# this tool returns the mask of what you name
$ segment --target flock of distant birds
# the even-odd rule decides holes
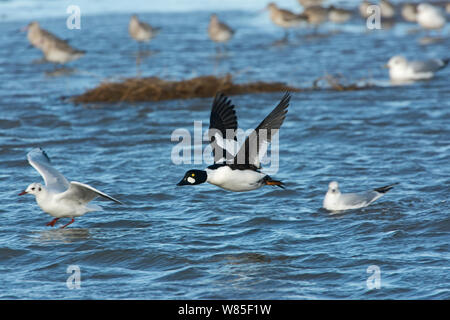
[[[272,21],[280,27],[287,28],[298,25],[299,23],[306,22],[312,25],[317,26],[327,21],[335,23],[344,23],[351,19],[354,13],[353,10],[338,8],[332,5],[328,7],[321,6],[324,0],[297,0],[304,8],[303,13],[297,14],[290,11],[278,8],[274,2],[268,5]],[[445,2],[434,5],[425,2],[423,3],[403,3],[400,10],[403,19],[408,22],[416,22],[425,29],[430,30],[435,30],[442,29],[446,22],[445,14],[440,7],[446,7],[446,11],[450,14],[450,2]],[[381,0],[377,3],[372,3],[365,0],[359,4],[359,12],[362,18],[367,19],[376,12],[370,8],[375,5],[379,8],[380,18],[384,21],[394,21],[398,16],[398,8],[387,0]]]
[[[204,170],[188,170],[177,186],[196,185],[207,182],[229,191],[240,192],[254,190],[266,185],[284,188],[284,184],[261,172],[260,159],[264,154],[274,132],[279,130],[286,116],[291,96],[287,92],[276,107],[259,125],[240,148],[229,150],[226,146],[235,145],[237,136],[227,137],[231,129],[235,134],[238,127],[235,109],[230,100],[222,94],[217,94],[213,101],[210,119],[210,130],[217,130],[216,134],[210,134],[210,141],[214,151],[215,163]],[[70,182],[50,164],[50,160],[44,150],[37,148],[27,154],[28,162],[43,176],[45,186],[39,183],[32,183],[19,195],[32,194],[43,211],[55,217],[47,226],[54,226],[58,219],[67,217],[72,219],[63,228],[74,222],[75,217],[83,216],[86,212],[101,210],[99,206],[88,203],[98,196],[120,203],[120,201],[88,185],[78,182]],[[273,1],[267,5],[272,22],[286,30],[305,22],[317,26],[326,20],[342,23],[350,19],[353,13],[348,10],[331,7],[326,8],[321,6],[323,0],[298,0],[305,10],[298,14],[279,8]],[[68,43],[40,27],[38,22],[32,22],[27,27],[29,40],[32,45],[41,50],[48,61],[63,64],[81,57],[85,52],[71,47]],[[331,211],[338,211],[366,207],[392,189],[395,184],[357,193],[341,194],[337,181],[331,181],[322,204],[324,208]],[[434,76],[434,72],[448,65],[448,60],[435,59],[426,61],[409,61],[400,56],[394,56],[387,64],[392,79],[407,80],[429,79]],[[416,21],[425,29],[442,29],[446,22],[445,14],[437,7],[427,3],[419,4],[403,4],[401,12],[406,21]],[[160,29],[139,20],[134,14],[130,19],[128,31],[131,37],[139,42],[148,42],[158,34]],[[234,30],[219,20],[216,14],[211,14],[208,33],[212,41],[222,43],[232,39]],[[381,18],[392,19],[396,16],[395,7],[386,0],[380,0]],[[361,16],[367,17],[369,4],[366,0],[360,4]],[[450,10],[448,2],[445,7]]]
[[[354,11],[336,7],[332,5],[328,7],[322,6],[323,0],[297,0],[304,8],[300,14],[278,7],[274,2],[270,2],[265,9],[269,11],[270,18],[273,23],[285,30],[283,41],[288,39],[288,29],[302,25],[311,25],[316,31],[320,24],[329,21],[336,23],[345,23],[354,16]],[[82,57],[86,52],[73,48],[67,41],[59,38],[41,27],[38,22],[33,21],[26,27],[28,40],[35,47],[43,52],[45,60],[53,63],[64,64]],[[445,67],[448,63],[449,59],[435,59],[424,61],[407,61],[403,56],[394,56],[387,64],[391,80],[401,82],[429,79],[433,77],[435,72]],[[438,3],[403,3],[400,10],[401,15],[405,21],[418,23],[424,30],[440,30],[446,25],[446,15],[443,8],[450,14],[450,0]],[[136,15],[132,15],[129,22],[128,29],[129,35],[140,44],[149,42],[158,35],[161,29],[139,20]],[[208,29],[209,38],[216,43],[227,43],[233,36],[235,31],[225,23],[219,20],[216,14],[211,14]],[[398,15],[398,8],[387,0],[380,0],[377,4],[383,22],[394,21]],[[366,19],[375,12],[371,8],[373,4],[365,0],[359,4],[359,14]]]

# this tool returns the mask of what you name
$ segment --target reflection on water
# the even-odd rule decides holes
[[[423,80],[415,80],[417,81],[411,80],[403,80],[391,79],[390,81],[390,85],[395,86],[399,86],[410,85],[414,83],[414,82],[421,81],[425,81]]]
[[[91,233],[90,235],[89,229],[81,228],[66,228],[64,229],[59,228],[55,229],[52,229],[35,232],[32,235],[34,240],[41,243],[50,242],[57,242],[70,243],[91,238]]]
[[[271,258],[263,254],[248,252],[244,253],[228,255],[217,258],[220,272],[225,276],[224,281],[219,284],[224,286],[224,290],[227,290],[226,287],[231,287],[235,290],[242,291],[251,291],[252,287],[267,281],[267,278],[261,275],[265,274],[265,270],[271,268],[270,261],[271,263]]]
[[[136,66],[136,77],[140,77],[142,76],[142,72],[141,65],[144,61],[154,55],[158,54],[160,52],[157,50],[150,50],[142,49],[144,50],[139,49],[137,52],[133,52],[133,56],[135,56]]]
[[[444,42],[445,38],[440,36],[425,36],[419,39],[419,44],[423,45],[427,45],[436,44]]]
[[[328,32],[315,32],[304,35],[301,38],[305,40],[314,41],[319,41],[336,35],[342,32],[338,30],[332,30]]]
[[[133,51],[131,55],[133,56],[140,61],[141,61],[144,59],[159,53],[161,52],[158,50],[153,50],[147,49],[149,50],[143,50]]]
[[[288,37],[283,37],[283,38],[276,40],[271,43],[271,46],[275,47],[279,47],[288,45],[289,41]]]
[[[72,68],[62,67],[56,67],[54,70],[50,71],[46,71],[45,74],[46,76],[51,77],[67,76],[72,74],[76,72],[76,70]]]
[[[41,58],[33,60],[31,63],[34,64],[38,65],[41,64],[46,64],[49,62],[44,58],[46,57],[41,57]]]

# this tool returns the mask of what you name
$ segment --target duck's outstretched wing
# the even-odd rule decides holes
[[[214,99],[210,117],[209,136],[214,158],[214,164],[223,161],[232,160],[236,154],[237,151],[233,151],[237,144],[236,131],[238,127],[237,118],[235,110],[235,107],[227,97],[221,93],[217,93]]]
[[[243,165],[251,165],[260,168],[260,160],[267,150],[268,145],[271,141],[272,137],[278,132],[285,118],[289,104],[291,96],[287,91],[277,106],[273,110],[258,126],[247,138],[245,142],[234,158],[234,164]]]

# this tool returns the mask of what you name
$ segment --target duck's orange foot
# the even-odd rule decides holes
[[[283,183],[280,181],[274,180],[269,176],[265,176],[263,179],[263,180],[266,185],[277,186],[283,189],[285,188]]]

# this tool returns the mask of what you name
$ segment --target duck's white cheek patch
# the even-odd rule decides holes
[[[195,183],[195,179],[191,177],[189,177],[188,176],[187,181],[192,184]]]

